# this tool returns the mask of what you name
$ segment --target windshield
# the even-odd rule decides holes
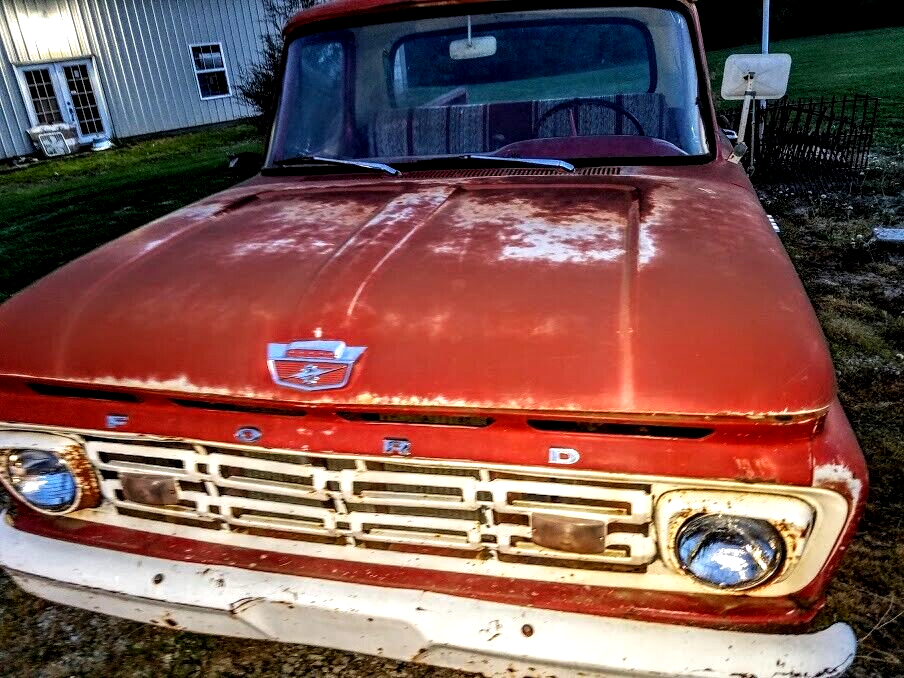
[[[702,156],[709,153],[699,103],[697,71],[687,22],[680,12],[660,8],[632,7],[527,11],[456,16],[374,24],[300,37],[289,44],[283,90],[270,155],[271,165],[313,158],[344,158],[397,164],[475,155],[503,158],[543,158],[577,161],[601,158]]]

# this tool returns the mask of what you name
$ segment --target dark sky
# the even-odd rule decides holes
[[[827,3],[823,0],[771,0],[771,39],[777,39],[904,25],[904,3],[899,0],[848,0],[843,3]],[[760,42],[762,0],[743,0],[732,2],[721,0],[698,0],[697,5],[701,20],[706,49],[715,49]]]

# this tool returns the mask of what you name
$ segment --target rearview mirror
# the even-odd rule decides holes
[[[495,36],[483,36],[466,39],[455,40],[450,42],[449,49],[450,57],[454,60],[472,59],[489,57],[495,54],[497,50],[497,42]]]
[[[753,91],[755,99],[778,99],[786,95],[792,60],[790,54],[736,54],[728,57],[725,66],[721,94],[724,100],[740,100]]]

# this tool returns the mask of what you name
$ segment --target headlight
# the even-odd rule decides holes
[[[704,583],[726,589],[742,589],[758,585],[768,580],[781,568],[785,558],[784,539],[768,521],[744,517],[719,514],[705,514],[690,518],[680,529],[677,535],[675,548],[678,559],[683,569]]]
[[[37,511],[53,515],[59,515],[97,505],[100,498],[98,483],[90,464],[83,451],[81,444],[75,440],[61,436],[39,433],[0,431],[0,479],[13,495]]]
[[[50,452],[41,450],[23,450],[13,452],[7,455],[5,470],[12,490],[28,503],[40,509],[56,513],[63,512],[72,507],[77,499],[76,479],[63,461]]]

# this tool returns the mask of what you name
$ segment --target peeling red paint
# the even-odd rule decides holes
[[[679,187],[661,167],[659,177],[544,178],[544,185],[441,184],[355,179],[343,189],[311,184],[303,195],[256,184],[232,190],[230,198],[257,194],[258,199],[233,210],[198,218],[175,214],[70,264],[2,305],[0,326],[17,328],[0,335],[3,374],[147,390],[304,403],[704,415],[821,412],[832,402],[834,384],[828,354],[806,295],[753,196],[723,184],[719,195],[700,194],[701,183],[685,179]],[[266,367],[267,343],[309,338],[316,327],[325,336],[367,348],[346,388],[335,392],[303,393],[274,385]],[[83,290],[76,304],[69,299],[73,288]],[[595,220],[602,226],[594,233],[586,227]],[[43,339],[56,337],[49,354]]]

